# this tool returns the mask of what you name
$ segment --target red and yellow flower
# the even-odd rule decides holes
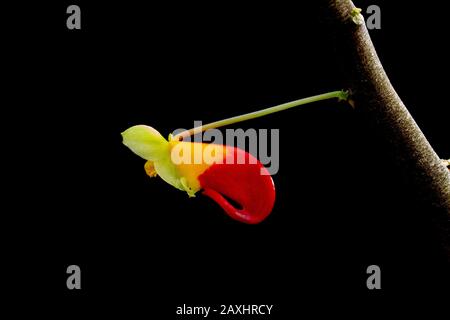
[[[202,131],[253,119],[302,105],[323,100],[336,98],[340,101],[348,101],[351,105],[351,100],[348,91],[338,90],[285,103],[272,107],[214,122],[204,126],[191,129],[167,140],[157,131],[151,127],[143,125],[134,126],[122,133],[123,143],[135,153],[146,160],[145,169],[150,177],[160,176],[165,181],[178,189],[185,191],[192,197],[200,190],[219,204],[229,216],[242,222],[253,224],[263,221],[271,212],[275,201],[275,189],[272,178],[266,168],[252,155],[238,148],[224,145],[184,142],[179,139],[196,133],[196,128]],[[234,202],[238,205],[233,205],[230,201]]]
[[[143,125],[139,125],[130,128],[122,133],[124,144],[131,149],[134,153],[147,160],[144,167],[147,174],[151,177],[159,176],[165,181],[176,188],[186,192],[191,197],[201,190],[221,206],[229,216],[239,221],[251,224],[255,224],[264,220],[272,211],[275,200],[275,189],[273,181],[267,169],[252,155],[238,148],[222,145],[179,141],[170,137],[167,141],[158,131],[151,127]]]

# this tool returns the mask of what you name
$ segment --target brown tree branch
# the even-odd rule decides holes
[[[351,0],[334,0],[327,3],[326,14],[332,27],[337,34],[338,48],[345,59],[344,64],[352,94],[352,98],[355,108],[375,124],[387,147],[391,150],[403,171],[415,193],[430,207],[430,211],[422,214],[429,214],[438,228],[450,262],[450,173],[437,155],[395,91],[388,78],[378,57],[365,24],[357,24],[352,17],[352,12],[355,7]]]

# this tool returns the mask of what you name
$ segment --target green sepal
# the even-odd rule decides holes
[[[123,144],[127,146],[132,151],[137,155],[144,159],[152,161],[156,161],[164,157],[169,151],[169,143],[158,131],[151,127],[143,125],[137,125],[132,127],[131,127],[122,133],[123,140]]]

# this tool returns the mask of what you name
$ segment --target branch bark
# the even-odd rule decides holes
[[[334,0],[328,2],[326,9],[326,15],[337,35],[338,47],[345,59],[344,64],[348,77],[347,81],[352,91],[352,98],[355,108],[366,116],[366,118],[375,123],[385,142],[392,152],[413,190],[422,201],[430,206],[430,211],[423,213],[433,215],[428,218],[433,220],[439,231],[448,260],[450,263],[450,175],[449,171],[443,164],[410,114],[391,84],[378,57],[366,27],[364,23],[359,25],[352,20],[352,12],[355,7],[351,0]]]

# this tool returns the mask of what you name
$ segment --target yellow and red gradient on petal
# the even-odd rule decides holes
[[[229,216],[241,222],[252,224],[260,223],[271,213],[275,200],[275,187],[272,179],[266,168],[252,155],[238,148],[222,145],[191,142],[167,141],[153,128],[145,126],[134,126],[123,133],[124,143],[135,153],[148,160],[144,167],[147,174],[151,177],[158,175],[167,182],[179,189],[187,192],[191,196],[203,189],[203,193],[218,203]],[[230,203],[230,198],[235,204]]]

